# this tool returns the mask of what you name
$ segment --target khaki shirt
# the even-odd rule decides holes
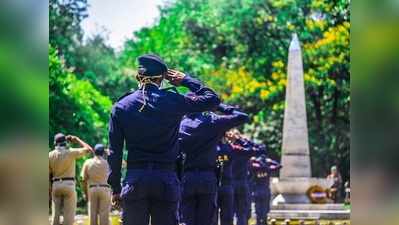
[[[98,156],[93,156],[95,157],[87,160],[86,160],[83,166],[81,174],[82,178],[87,181],[89,185],[92,184],[107,184],[108,175],[109,171],[109,166],[107,161],[103,158]]]
[[[75,160],[87,154],[89,149],[85,148],[71,148],[60,146],[56,146],[55,150],[49,152],[49,172],[52,174],[53,178],[75,177],[75,167],[76,163]]]

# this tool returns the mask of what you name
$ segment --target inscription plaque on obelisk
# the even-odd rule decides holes
[[[296,177],[300,178],[311,177],[311,168],[309,152],[308,135],[306,110],[305,97],[304,80],[302,58],[301,47],[297,35],[294,33],[289,49],[288,63],[287,70],[288,75],[287,78],[286,94],[283,129],[282,158],[282,163],[283,167],[280,172],[280,178],[292,178]]]

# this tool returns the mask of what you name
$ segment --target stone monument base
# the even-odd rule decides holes
[[[305,219],[318,220],[320,219],[325,220],[346,220],[350,219],[350,210],[345,208],[343,204],[311,204],[309,198],[306,194],[309,188],[316,185],[324,189],[331,187],[333,180],[322,178],[299,178],[291,177],[289,178],[272,178],[271,183],[271,191],[273,196],[275,196],[272,201],[271,211],[269,213],[269,217],[272,219],[296,219],[301,220]]]
[[[275,201],[279,202],[279,204],[283,204],[287,203],[292,204],[309,204],[311,203],[307,195],[305,194],[279,194],[275,199]]]
[[[329,179],[321,178],[313,178],[307,177],[299,178],[295,177],[283,178],[279,178],[273,177],[271,180],[271,191],[273,196],[277,196],[273,201],[273,205],[285,203],[285,204],[290,203],[298,204],[303,203],[311,203],[306,193],[310,187],[317,185],[324,189],[331,187],[333,181]]]
[[[267,216],[271,219],[275,219],[279,220],[283,219],[304,220],[304,219],[325,220],[350,220],[350,210],[345,208],[343,204],[280,204],[278,205],[272,206],[271,210]]]

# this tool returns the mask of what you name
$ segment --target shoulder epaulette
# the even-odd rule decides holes
[[[117,99],[117,101],[119,101],[123,99],[125,97],[131,94],[136,90],[132,89],[130,90]]]
[[[167,91],[171,90],[178,94],[179,94],[179,92],[176,87],[172,86],[170,87],[164,88],[161,90]]]

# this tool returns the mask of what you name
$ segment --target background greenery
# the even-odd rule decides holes
[[[50,147],[52,147],[52,138],[57,131],[80,136],[90,144],[100,142],[107,143],[107,124],[111,105],[121,94],[138,86],[133,77],[135,72],[137,56],[151,52],[162,56],[170,67],[191,73],[202,80],[217,91],[225,102],[239,106],[251,116],[251,122],[242,129],[250,137],[268,145],[272,157],[279,157],[281,152],[282,128],[286,79],[286,69],[288,48],[292,33],[296,32],[301,40],[304,62],[309,138],[314,176],[326,176],[331,165],[337,164],[345,180],[349,179],[350,124],[349,117],[350,94],[349,53],[349,0],[305,0],[301,1],[287,0],[262,1],[258,0],[177,0],[166,4],[160,8],[161,14],[157,22],[134,33],[134,39],[128,40],[120,52],[107,45],[103,34],[99,34],[84,41],[80,22],[87,17],[87,0],[50,0],[50,44],[49,59],[50,81]],[[79,203],[83,204],[79,188]]]

